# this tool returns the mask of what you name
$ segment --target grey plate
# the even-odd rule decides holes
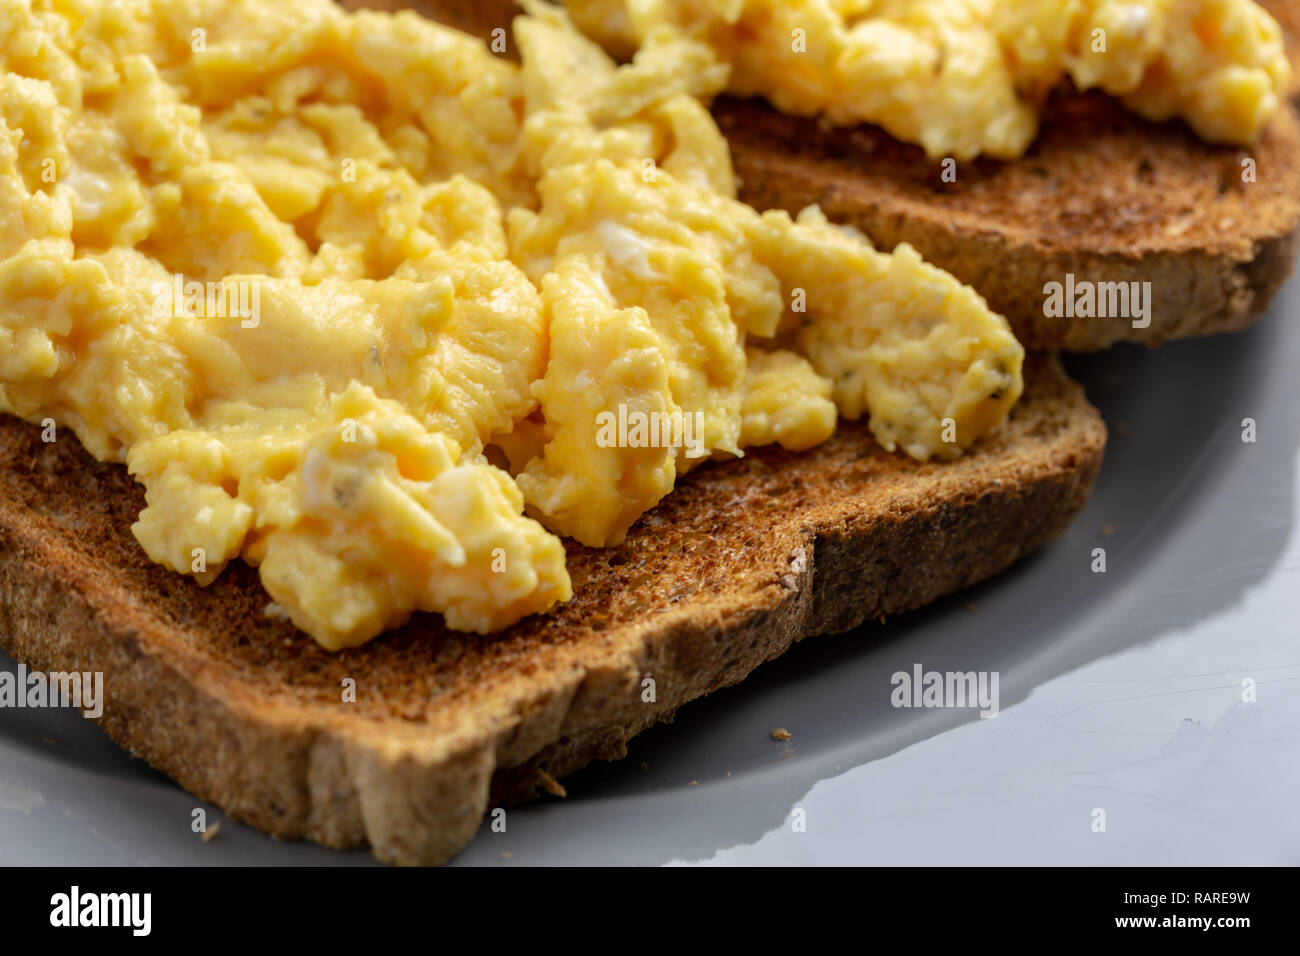
[[[1113,428],[1111,444],[1096,497],[1066,538],[992,582],[881,626],[808,641],[738,686],[683,708],[676,722],[635,740],[626,761],[592,767],[566,780],[570,796],[510,810],[505,833],[483,832],[459,858],[460,863],[998,863],[1300,863],[1300,641],[1300,547],[1294,538],[1300,415],[1300,288],[1292,282],[1268,318],[1245,334],[1148,350],[1125,348],[1068,363]],[[209,844],[190,831],[191,813],[201,804],[69,711],[0,710],[0,864],[366,864],[369,855],[273,841],[228,820]],[[895,709],[891,674],[924,670],[998,672],[1001,713],[985,720],[969,709]],[[1241,421],[1256,419],[1258,442],[1243,444]],[[1107,573],[1090,570],[1096,547],[1107,550]],[[788,744],[769,738],[776,726],[793,732]],[[1242,701],[1246,680],[1255,682],[1255,702]]]

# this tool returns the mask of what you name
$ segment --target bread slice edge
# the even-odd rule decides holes
[[[0,504],[0,645],[38,671],[102,671],[107,682],[101,727],[118,743],[166,773],[199,798],[276,837],[309,839],[335,848],[369,845],[380,859],[397,864],[441,864],[471,840],[488,808],[531,796],[541,783],[567,774],[593,759],[620,757],[629,739],[691,700],[738,681],[806,636],[850,629],[864,619],[907,611],[991,576],[1063,533],[1087,500],[1101,464],[1107,434],[1100,418],[1054,360],[1031,361],[1030,394],[1011,424],[1017,436],[995,452],[974,450],[960,473],[942,465],[918,478],[901,459],[886,459],[888,491],[845,497],[834,519],[814,522],[787,515],[761,536],[771,540],[739,592],[651,610],[601,634],[575,633],[553,665],[550,650],[537,651],[538,674],[523,679],[501,668],[479,702],[438,716],[437,729],[415,722],[371,722],[296,705],[291,686],[259,684],[259,675],[239,672],[195,634],[162,622],[126,589],[112,564],[92,564],[44,519],[37,520],[10,498]],[[657,679],[658,698],[646,703],[639,689],[648,672]],[[884,453],[846,443],[835,453],[841,458]]]

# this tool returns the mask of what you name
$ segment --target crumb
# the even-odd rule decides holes
[[[966,605],[966,609],[968,613],[975,613],[977,609],[975,603],[970,603]]]
[[[1129,431],[1129,424],[1125,421],[1117,421],[1114,426],[1114,430],[1117,435],[1123,437],[1128,435]]]
[[[643,771],[648,771],[648,762],[642,761],[640,766]]]
[[[275,602],[270,602],[265,607],[263,611],[263,616],[270,619],[278,620],[289,621],[290,619],[287,609],[281,605]]]
[[[732,775],[732,773],[731,771],[727,771],[726,775],[729,779]]]
[[[502,860],[508,860],[512,857],[510,851],[502,851],[500,855]]]
[[[42,736],[42,740],[45,744],[53,746],[53,745],[57,745],[58,741],[54,738],[46,736]]]
[[[567,792],[565,788],[548,773],[539,767],[536,771],[539,783],[546,792],[554,796],[561,797],[567,797]]]
[[[1114,526],[1107,524],[1102,527],[1101,532],[1104,536],[1108,537],[1114,535]]]
[[[770,737],[776,741],[789,741],[792,737],[791,733],[784,727],[780,727],[771,731]]]
[[[689,786],[697,786],[699,781],[697,780],[693,780],[688,783]]]
[[[203,843],[209,843],[216,839],[220,832],[221,825],[219,821],[213,823],[213,824],[201,833],[201,839]]]

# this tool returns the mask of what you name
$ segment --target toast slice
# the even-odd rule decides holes
[[[761,102],[719,98],[713,112],[730,143],[743,199],[758,208],[797,210],[817,202],[832,220],[860,228],[883,250],[908,241],[928,260],[981,291],[993,309],[1005,315],[1026,348],[1092,351],[1126,340],[1157,345],[1173,339],[1241,330],[1263,313],[1292,270],[1300,240],[1300,118],[1290,107],[1281,110],[1262,140],[1249,150],[1205,144],[1182,123],[1151,124],[1102,94],[1059,91],[1046,108],[1039,137],[1026,157],[1011,163],[985,159],[958,167],[956,182],[944,183],[941,166],[876,127],[828,128],[814,120],[785,116]],[[1149,326],[1135,329],[1129,319],[1048,317],[1044,313],[1044,286],[1070,276],[1094,282],[1151,282],[1153,307]],[[485,38],[519,11],[511,0],[346,0],[345,7],[410,8]],[[1300,0],[1269,0],[1263,4],[1284,26],[1300,80]],[[1243,180],[1245,159],[1254,161],[1254,182]]]
[[[801,639],[914,608],[988,577],[1060,535],[1088,500],[1107,442],[1105,425],[1053,357],[1032,354],[1026,364],[1026,393],[1006,424],[956,462],[924,464],[881,450],[862,424],[844,424],[829,444],[797,456],[773,447],[695,470],[614,549],[592,550],[568,543],[574,600],[490,638],[449,631],[427,614],[359,649],[331,655],[284,620],[266,614],[269,600],[252,568],[236,561],[207,589],[149,562],[128,530],[143,504],[143,492],[121,466],[95,463],[70,434],[46,445],[38,428],[0,415],[0,645],[36,670],[104,673],[103,730],[200,798],[277,837],[311,839],[336,848],[368,844],[385,862],[442,863],[473,837],[488,807],[532,796],[536,788],[593,760],[623,756],[627,740],[689,701],[739,680]],[[343,702],[343,680],[356,680],[355,703]],[[646,677],[654,680],[654,700],[645,700]]]

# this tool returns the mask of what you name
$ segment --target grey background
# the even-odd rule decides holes
[[[1066,538],[992,582],[911,614],[846,635],[809,640],[741,685],[684,708],[674,723],[635,740],[626,761],[592,767],[566,780],[570,796],[510,810],[503,835],[484,830],[456,862],[467,864],[630,863],[1135,864],[1300,864],[1300,646],[1300,549],[1294,533],[1300,436],[1300,285],[1292,281],[1267,319],[1243,335],[1072,358],[1068,364],[1113,429],[1097,495]],[[206,845],[190,830],[190,813],[202,805],[70,711],[1,710],[0,715],[0,864],[371,864],[369,855],[273,841],[208,809],[221,834]],[[918,663],[928,670],[999,671],[1002,713],[980,720],[974,710],[894,709],[889,675]],[[1108,573],[1089,570],[1095,546],[1107,549]],[[1258,442],[1241,442],[1241,420],[1257,420]],[[1257,702],[1242,703],[1242,680],[1256,681]],[[1093,832],[1094,809],[1106,811],[1106,832]],[[776,726],[792,731],[788,744],[769,739]],[[793,809],[804,811],[805,832],[793,828]]]

